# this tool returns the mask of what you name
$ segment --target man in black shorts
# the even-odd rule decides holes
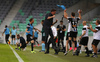
[[[92,27],[92,25],[90,25],[90,30],[94,32],[93,35],[93,40],[92,45],[94,53],[92,57],[97,58],[98,57],[97,54],[97,45],[99,44],[100,40],[100,20],[96,20],[96,25],[97,25],[94,30]]]
[[[18,40],[19,38],[20,42],[18,45],[20,46],[19,49],[20,50],[24,50],[25,46],[26,48],[26,43],[24,38],[22,36],[21,38],[19,34],[18,33],[17,38]]]
[[[63,44],[65,34],[66,28],[66,27],[67,26],[63,25],[63,21],[60,21],[60,23],[57,27],[57,31],[58,35],[57,34],[58,38],[58,46],[60,49],[60,40],[62,44],[62,49],[64,49],[64,42]]]
[[[81,49],[81,45],[84,45],[86,50],[87,55],[84,57],[89,57],[90,56],[89,53],[88,46],[87,48],[88,42],[88,38],[89,40],[88,33],[88,26],[86,25],[86,21],[83,21],[83,25],[82,34],[80,37],[81,41],[80,39],[80,43],[79,46],[76,51],[76,55],[79,55],[79,53]]]
[[[31,53],[35,53],[37,52],[33,51],[33,47],[34,39],[34,31],[33,33],[34,25],[33,27],[34,19],[32,17],[29,21],[31,22],[29,23],[28,24],[26,30],[26,35],[27,39],[26,44],[28,44],[31,40]]]
[[[11,41],[13,45],[15,44],[15,40],[17,33],[17,31],[14,26],[13,29],[11,31],[11,36],[12,40]]]
[[[75,13],[73,12],[71,13],[71,17],[68,17],[67,12],[66,14],[67,9],[65,9],[64,12],[64,16],[67,20],[68,19],[69,22],[71,26],[70,29],[71,29],[70,32],[70,36],[68,40],[69,40],[69,43],[72,39],[73,37],[72,47],[73,45],[73,55],[75,55],[75,44],[77,36],[77,26],[78,22],[81,18],[81,11],[82,10],[78,11],[79,15],[79,17],[75,17]]]
[[[10,33],[10,31],[7,25],[5,25],[5,28],[3,34],[2,32],[2,37],[5,32],[5,39],[7,44],[8,44]]]

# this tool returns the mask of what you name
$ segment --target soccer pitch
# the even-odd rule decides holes
[[[85,53],[83,53],[78,56],[72,56],[72,52],[68,53],[68,55],[64,56],[64,55],[61,51],[58,55],[54,55],[54,50],[52,49],[50,49],[50,53],[48,54],[44,54],[43,52],[39,52],[40,49],[41,51],[41,47],[36,47],[33,49],[37,52],[36,53],[32,53],[30,52],[31,48],[29,45],[26,49],[26,51],[22,51],[16,50],[15,49],[16,46],[12,46],[11,44],[11,46],[17,53],[22,59],[24,62],[100,62],[100,55],[98,55],[98,58],[84,57],[85,55]],[[0,44],[0,62],[19,62],[15,55],[9,46],[9,45],[4,44]]]

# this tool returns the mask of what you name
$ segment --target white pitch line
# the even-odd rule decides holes
[[[9,46],[15,55],[19,62],[24,62],[21,57],[17,54],[15,50],[9,45]]]

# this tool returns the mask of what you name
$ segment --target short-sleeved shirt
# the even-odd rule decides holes
[[[20,43],[25,44],[26,43],[24,38],[22,37],[20,37]]]
[[[41,34],[42,32],[42,37],[46,36],[45,35],[44,29],[42,28]]]
[[[75,17],[75,18],[68,17],[69,22],[71,25],[71,31],[76,32],[77,32],[77,27],[78,21],[81,19],[79,17]]]
[[[66,27],[65,25],[59,25],[56,27],[60,30],[56,31],[58,32],[58,35],[63,35],[64,36],[65,35],[65,31],[62,31],[63,28],[63,30],[67,28]]]
[[[100,25],[99,25],[95,27],[95,30],[97,30],[97,32],[94,32],[93,35],[93,39],[100,40]]]
[[[5,28],[5,35],[10,34],[10,32],[9,28]]]
[[[86,34],[82,37],[88,37],[88,26],[86,24],[84,27],[83,25],[82,32],[83,35],[84,31],[86,31]]]
[[[15,28],[14,30],[12,29],[11,31],[12,35],[16,35],[17,32]]]
[[[50,13],[48,13],[47,15],[46,13],[44,24],[43,22],[43,26],[50,27],[51,27],[51,26],[53,23],[53,18],[49,19],[46,19],[50,16],[54,16]]]
[[[30,31],[28,34],[26,31],[26,35],[31,34],[29,35],[33,35],[33,30],[34,26],[33,25],[29,23],[28,25],[27,23],[27,27],[28,31]]]

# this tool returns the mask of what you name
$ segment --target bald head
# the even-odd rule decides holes
[[[83,25],[86,25],[86,21],[83,21]]]

